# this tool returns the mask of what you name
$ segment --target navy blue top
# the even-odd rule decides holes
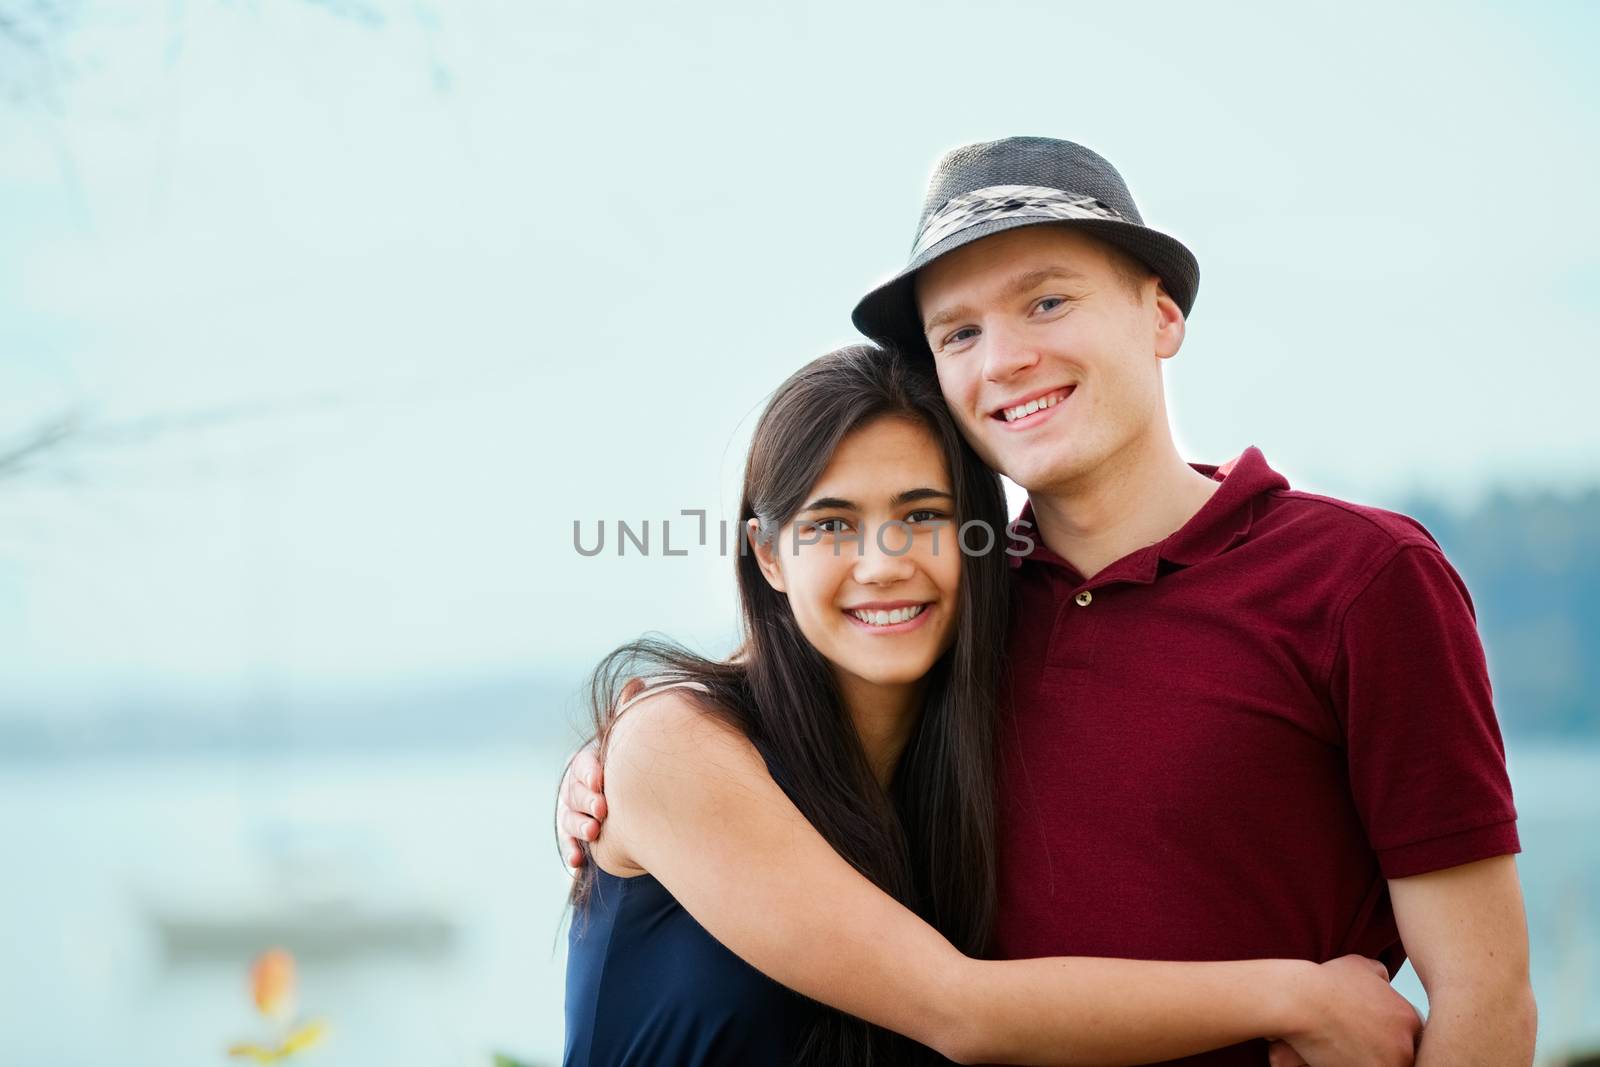
[[[792,1067],[802,1040],[824,1008],[768,978],[722,945],[650,874],[622,878],[602,870],[591,861],[594,879],[586,905],[576,908],[571,921],[566,983],[564,1067]],[[756,746],[779,788],[790,792],[786,777],[760,745]]]
[[[564,1067],[790,1067],[819,1006],[764,976],[713,938],[653,876],[623,878],[596,868],[587,908],[578,908],[572,918],[567,968]]]

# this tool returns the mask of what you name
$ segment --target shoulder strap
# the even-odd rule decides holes
[[[648,697],[664,691],[676,688],[692,688],[704,693],[710,692],[706,686],[699,682],[687,679],[672,681],[663,678],[645,679],[646,688],[621,704],[615,713],[619,716],[634,704]]]

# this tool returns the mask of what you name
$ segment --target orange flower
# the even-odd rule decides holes
[[[262,1014],[279,1021],[286,1020],[293,1015],[296,986],[296,972],[294,957],[286,949],[274,948],[263,953],[255,960],[250,969],[251,989],[256,1006]]]

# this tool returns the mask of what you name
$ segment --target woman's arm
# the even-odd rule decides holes
[[[649,871],[719,941],[763,973],[813,999],[911,1037],[960,1062],[1078,1065],[1135,1064],[1174,1058],[1261,1036],[1285,1036],[1303,1052],[1315,1046],[1317,1067],[1410,1064],[1410,1034],[1384,996],[1399,999],[1378,976],[1287,960],[1226,963],[1163,963],[1091,958],[985,961],[967,959],[930,926],[858,873],[826,843],[777,786],[750,741],[676,693],[664,693],[641,702],[618,721],[608,745],[606,791],[611,809],[594,856],[606,868]]]

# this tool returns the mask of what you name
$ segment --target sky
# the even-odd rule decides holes
[[[547,3],[180,0],[164,5],[83,1],[25,23],[37,45],[0,40],[0,446],[60,423],[66,439],[0,483],[0,716],[83,693],[211,692],[221,706],[251,685],[285,692],[583,670],[614,644],[651,629],[714,650],[733,632],[731,561],[695,545],[686,557],[578,555],[572,523],[652,523],[695,509],[726,517],[754,415],[771,389],[806,360],[854,339],[848,309],[904,261],[932,163],[951,146],[1011,134],[1062,136],[1092,146],[1119,166],[1148,222],[1185,240],[1200,259],[1203,283],[1167,388],[1184,452],[1217,463],[1255,444],[1298,486],[1393,505],[1423,491],[1465,505],[1496,486],[1570,488],[1600,483],[1600,303],[1600,75],[1592,61],[1600,8],[1591,4],[1143,4],[1134,9],[1074,3]]]

